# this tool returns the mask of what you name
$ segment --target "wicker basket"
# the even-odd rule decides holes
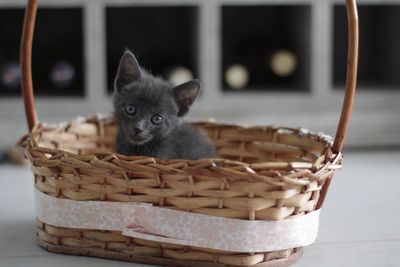
[[[245,220],[259,220],[276,221],[305,215],[322,207],[331,179],[335,170],[341,167],[343,141],[351,113],[355,92],[358,49],[358,22],[355,0],[346,0],[349,20],[349,55],[346,94],[335,140],[331,142],[326,136],[299,129],[266,127],[244,127],[206,122],[195,124],[205,130],[216,146],[220,158],[193,161],[183,160],[162,160],[146,157],[128,157],[111,152],[116,131],[116,122],[110,117],[95,117],[79,119],[56,126],[46,126],[36,120],[31,73],[31,53],[33,30],[38,0],[28,0],[21,48],[23,94],[30,133],[19,141],[29,161],[35,177],[35,186],[38,191],[58,199],[68,199],[76,201],[143,202],[166,208],[207,215]],[[37,220],[37,235],[39,245],[52,252],[90,256],[153,264],[175,266],[287,266],[298,260],[303,249],[298,247],[283,250],[252,253],[240,253],[165,243],[124,236],[120,231],[106,231],[57,227]]]

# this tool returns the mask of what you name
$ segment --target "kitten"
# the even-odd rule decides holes
[[[215,148],[203,132],[181,121],[181,119],[189,110],[199,93],[200,87],[199,81],[193,80],[175,87],[170,83],[161,78],[152,76],[140,67],[135,57],[130,51],[126,51],[120,61],[114,85],[114,111],[119,130],[116,139],[116,152],[127,155],[137,155],[155,157],[162,159],[188,159],[193,160],[197,159],[215,157]]]

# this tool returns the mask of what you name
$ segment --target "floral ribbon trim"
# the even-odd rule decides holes
[[[315,241],[318,233],[320,209],[302,216],[278,221],[242,220],[211,216],[176,210],[153,206],[145,203],[108,202],[104,201],[77,201],[52,197],[36,189],[35,197],[37,217],[42,221],[53,226],[70,228],[121,231],[123,235],[148,240],[224,251],[250,253],[274,251],[310,245]]]

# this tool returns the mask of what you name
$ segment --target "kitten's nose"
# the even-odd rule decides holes
[[[143,129],[138,127],[134,127],[133,129],[135,133],[135,134],[139,134],[143,132]]]

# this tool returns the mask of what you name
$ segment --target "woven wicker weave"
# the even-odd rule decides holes
[[[80,201],[95,200],[100,201],[145,202],[164,207],[215,216],[248,220],[279,220],[302,215],[320,208],[335,170],[341,167],[341,151],[354,97],[357,60],[358,31],[355,1],[347,0],[350,22],[350,40],[348,80],[344,107],[334,145],[327,137],[297,129],[265,127],[244,127],[205,122],[194,125],[204,129],[215,144],[220,158],[191,161],[185,160],[162,160],[146,157],[125,156],[113,153],[112,148],[117,129],[115,121],[107,117],[94,117],[77,120],[57,126],[45,126],[36,120],[30,70],[31,44],[37,1],[28,1],[22,47],[23,87],[30,135],[21,139],[20,143],[24,148],[35,177],[35,185],[38,190],[54,197]],[[287,266],[296,261],[302,252],[301,248],[261,253],[234,253],[147,241],[124,236],[119,232],[62,228],[38,221],[37,228],[38,241],[41,246],[53,252],[91,256],[172,266]]]

